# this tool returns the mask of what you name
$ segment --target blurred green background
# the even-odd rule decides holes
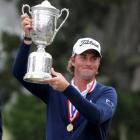
[[[46,51],[50,53],[53,57],[53,66],[56,71],[60,72],[68,78],[66,79],[70,79],[70,76],[66,69],[68,60],[71,55],[72,48],[74,43],[78,38],[85,37],[91,37],[99,41],[101,45],[103,57],[102,60],[99,74],[97,80],[107,85],[111,85],[115,87],[118,93],[118,107],[115,115],[112,121],[112,125],[110,131],[109,140],[140,140],[140,99],[140,0],[63,0],[50,0],[51,4],[60,10],[65,7],[69,9],[70,13],[69,17],[63,27],[58,33],[52,45],[47,47]],[[45,118],[45,105],[38,99],[34,97],[17,82],[13,77],[11,73],[12,65],[18,46],[22,41],[23,34],[20,23],[21,8],[23,4],[29,4],[31,7],[41,3],[43,0],[1,0],[0,3],[0,80],[0,99],[3,118],[3,140],[43,140],[45,133],[44,134]],[[58,20],[58,25],[63,18]],[[32,49],[36,50],[35,46],[33,45]]]

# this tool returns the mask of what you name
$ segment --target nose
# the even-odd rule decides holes
[[[88,66],[92,64],[92,62],[90,58],[87,58],[86,62],[86,66],[87,64]]]

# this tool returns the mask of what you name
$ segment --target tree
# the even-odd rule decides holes
[[[19,96],[15,95],[14,97],[18,98],[15,102],[11,102],[10,104],[9,111],[8,110],[5,114],[5,120],[6,125],[12,134],[13,137],[10,139],[17,140],[36,140],[34,139],[41,140],[45,138],[44,132],[45,133],[44,125],[45,123],[45,111],[44,113],[45,108],[43,107],[45,107],[38,99],[34,98],[30,95],[27,95],[19,93],[20,94],[22,94]]]

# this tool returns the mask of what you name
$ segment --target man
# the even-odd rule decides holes
[[[45,80],[46,84],[36,84],[30,83],[23,81],[23,76],[25,75],[27,67],[26,66],[30,48],[32,41],[30,37],[30,30],[32,29],[31,20],[28,16],[22,14],[21,18],[21,22],[25,33],[25,37],[23,42],[20,46],[13,66],[13,74],[21,84],[33,94],[43,100],[46,105],[46,116],[47,120],[46,131],[46,140],[106,140],[110,123],[117,105],[117,97],[115,89],[111,87],[105,86],[101,84],[96,81],[96,77],[100,64],[101,56],[101,49],[99,43],[93,39],[89,38],[83,38],[78,40],[75,44],[73,48],[73,52],[71,57],[69,61],[68,68],[73,75],[71,82],[69,82],[64,78],[62,74],[57,72],[52,68],[51,72],[52,78],[49,80]]]

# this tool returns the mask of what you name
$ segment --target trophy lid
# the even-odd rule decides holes
[[[58,16],[60,11],[58,9],[51,5],[51,4],[48,0],[44,0],[42,3],[31,8],[34,10],[36,9],[41,10],[46,10],[55,15]]]

